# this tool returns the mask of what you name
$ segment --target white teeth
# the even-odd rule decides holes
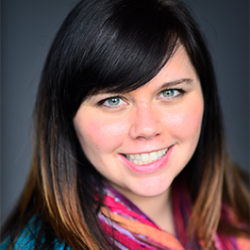
[[[149,154],[150,158],[151,161],[155,161],[157,158],[157,152],[152,152]]]
[[[149,154],[145,153],[144,153],[142,154],[141,155],[141,160],[144,162],[149,160]]]
[[[148,164],[152,162],[156,161],[165,155],[168,150],[168,148],[162,150],[151,152],[151,153],[133,154],[126,155],[127,159],[132,162],[138,165]]]
[[[134,155],[130,155],[130,159],[135,159],[135,156]]]
[[[140,160],[141,158],[139,154],[138,154],[134,155],[134,156],[136,160]]]
[[[162,157],[162,150],[159,150],[157,153],[158,158],[159,157]]]

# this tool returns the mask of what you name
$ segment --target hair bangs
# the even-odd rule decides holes
[[[73,105],[73,113],[75,114],[81,102],[89,96],[102,92],[125,93],[136,89],[151,80],[160,70],[172,55],[177,47],[177,43],[179,39],[178,30],[175,28],[176,24],[171,21],[172,17],[171,13],[165,13],[163,4],[152,1],[132,1],[125,6],[122,1],[109,8],[105,8],[106,12],[101,12],[100,8],[98,9],[99,13],[96,18],[100,18],[102,21],[98,28],[94,27],[90,28],[84,33],[85,37],[92,37],[87,41],[77,44],[78,50],[81,45],[81,54],[74,52],[75,58],[75,68],[70,67],[72,71],[69,87],[66,93],[70,95],[69,99],[70,105]],[[86,32],[92,33],[86,36]]]

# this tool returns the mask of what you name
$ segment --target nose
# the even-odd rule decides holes
[[[161,134],[161,129],[160,116],[156,109],[152,109],[154,108],[149,104],[144,104],[142,105],[138,105],[135,109],[133,122],[130,130],[130,134],[131,138],[136,139],[144,139],[148,140],[151,139],[156,136]]]

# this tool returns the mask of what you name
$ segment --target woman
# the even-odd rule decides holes
[[[215,78],[210,56],[200,32],[184,4],[178,1],[132,0],[86,0],[80,2],[67,17],[56,37],[47,58],[40,83],[34,115],[35,132],[33,160],[28,181],[18,204],[6,224],[2,233],[3,243],[0,248],[17,249],[222,249],[249,249],[249,196],[239,174],[229,160],[224,143],[220,108]]]

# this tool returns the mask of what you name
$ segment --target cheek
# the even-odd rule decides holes
[[[75,123],[76,130],[78,131],[78,136],[81,142],[82,146],[86,149],[92,148],[92,150],[105,151],[115,150],[123,140],[126,135],[127,128],[124,121],[120,120],[114,121],[103,119],[97,116],[89,116],[87,121],[80,120],[76,120]]]
[[[187,108],[180,108],[170,114],[164,119],[164,123],[170,132],[170,133],[176,137],[181,140],[184,140],[188,138],[195,138],[199,137],[200,133],[201,126],[203,114],[203,103],[197,103],[197,105],[187,105]]]

